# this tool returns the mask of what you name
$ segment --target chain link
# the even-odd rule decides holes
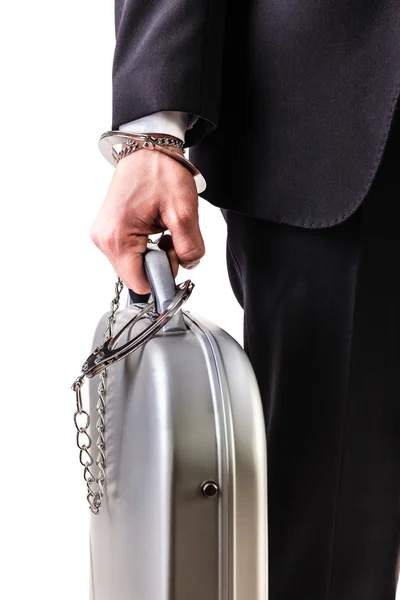
[[[74,414],[74,421],[77,431],[76,440],[79,451],[79,460],[84,469],[83,475],[87,485],[87,500],[89,504],[89,508],[93,514],[98,514],[104,494],[105,474],[106,465],[105,454],[105,424],[106,402],[105,398],[106,388],[107,368],[100,373],[100,380],[97,391],[98,393],[98,399],[96,407],[98,418],[96,425],[98,436],[96,444],[98,451],[96,462],[98,469],[98,474],[96,478],[91,469],[94,463],[94,459],[90,449],[92,445],[92,440],[88,431],[90,423],[90,417],[87,411],[84,410],[82,405],[81,388],[84,381],[84,375],[80,375],[75,381],[72,388],[76,393],[76,410]],[[110,306],[111,310],[108,320],[106,328],[103,334],[103,342],[109,340],[112,334],[112,326],[115,322],[115,315],[119,307],[121,293],[124,285],[119,276],[115,286],[115,296],[111,302]]]

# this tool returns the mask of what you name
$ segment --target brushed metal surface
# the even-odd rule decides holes
[[[262,407],[254,372],[241,346],[221,328],[199,316],[182,310],[187,329],[183,331],[160,332],[145,345],[108,369],[106,409],[106,485],[101,514],[90,516],[90,545],[91,563],[90,600],[238,600],[267,600],[268,590],[266,446]],[[116,328],[122,326],[140,309],[132,304],[117,313]],[[90,412],[95,415],[99,375],[89,380]],[[203,495],[201,486],[206,480],[218,484],[219,492],[210,499]],[[108,313],[99,322],[93,341],[93,349],[101,341]],[[149,323],[144,319],[135,326],[135,334]],[[122,342],[134,334],[128,329]]]

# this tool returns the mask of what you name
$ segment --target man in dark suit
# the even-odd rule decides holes
[[[268,445],[269,600],[394,600],[399,573],[400,543],[400,409],[398,376],[400,363],[400,287],[397,283],[400,257],[400,203],[398,98],[400,87],[400,0],[250,0],[244,3],[219,0],[115,0],[116,41],[113,68],[113,130],[177,135],[190,150],[190,158],[205,176],[207,187],[202,197],[221,209],[227,224],[227,267],[233,290],[244,311],[244,346],[256,371],[263,402]],[[141,259],[149,234],[169,230],[162,240],[176,277],[178,266],[195,266],[205,252],[198,221],[198,199],[193,177],[183,165],[159,152],[139,151],[120,159],[105,200],[91,230],[92,241],[104,252],[127,287],[141,295],[150,292]]]

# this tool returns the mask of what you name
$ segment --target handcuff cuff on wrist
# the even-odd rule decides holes
[[[183,147],[184,142],[175,136],[159,134],[155,135],[141,134],[110,130],[101,135],[98,145],[100,151],[107,161],[116,166],[122,158],[140,149],[157,150],[173,158],[185,166],[192,174],[194,178],[198,195],[206,189],[206,182],[203,176],[194,164],[185,156],[179,152]],[[115,148],[119,146],[119,151]]]

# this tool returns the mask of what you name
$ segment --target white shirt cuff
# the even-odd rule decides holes
[[[177,111],[159,111],[124,124],[120,125],[118,129],[122,131],[133,133],[149,133],[151,132],[175,136],[185,142],[185,133],[189,120],[188,113]]]

